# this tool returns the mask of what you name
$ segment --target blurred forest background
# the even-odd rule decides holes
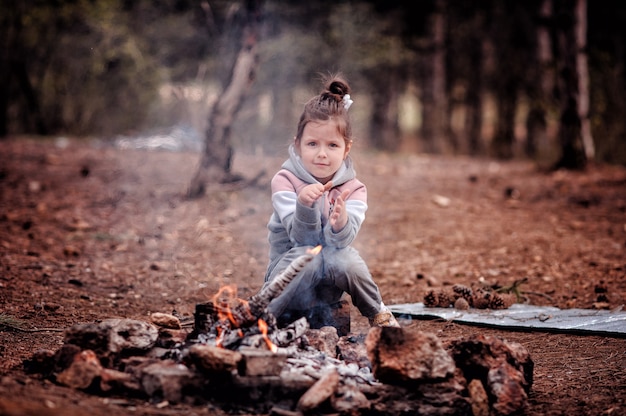
[[[587,160],[626,165],[626,2],[618,0],[462,0],[253,1],[197,0],[21,0],[0,2],[0,77],[0,138],[23,134],[86,137],[110,140],[120,136],[131,137],[178,128],[204,136],[212,107],[229,81],[252,6],[263,12],[256,41],[258,63],[229,134],[236,151],[275,153],[292,139],[303,103],[320,89],[319,73],[342,72],[352,84],[355,104],[351,110],[360,147],[390,151],[475,155],[502,158],[529,158],[547,166],[583,167]]]

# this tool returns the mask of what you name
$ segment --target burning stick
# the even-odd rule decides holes
[[[251,313],[255,316],[261,316],[266,308],[272,300],[282,293],[287,286],[314,257],[321,251],[322,247],[319,245],[314,248],[309,250],[304,254],[300,256],[290,263],[288,267],[257,294],[250,298],[248,303]]]
[[[317,246],[292,261],[287,268],[258,293],[247,301],[236,297],[237,290],[235,286],[223,286],[213,298],[211,302],[196,305],[196,309],[194,325],[198,335],[202,332],[208,333],[214,331],[216,335],[216,345],[225,348],[229,348],[233,345],[238,344],[245,336],[245,329],[256,326],[263,335],[271,351],[272,349],[268,336],[269,328],[276,327],[275,318],[270,314],[266,314],[266,309],[270,302],[284,291],[287,286],[299,273],[321,250],[321,246]],[[258,319],[262,317],[266,320]]]

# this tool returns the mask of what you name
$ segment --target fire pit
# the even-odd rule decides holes
[[[528,353],[521,345],[494,338],[478,336],[458,340],[445,345],[433,334],[413,332],[400,328],[373,328],[366,334],[340,335],[335,327],[312,328],[305,316],[280,328],[266,307],[315,255],[313,251],[297,259],[269,285],[248,300],[239,299],[235,286],[224,286],[207,302],[196,305],[192,328],[172,314],[152,314],[152,322],[123,319],[110,319],[98,323],[77,325],[67,330],[63,346],[57,351],[38,351],[24,363],[27,372],[40,374],[59,384],[101,395],[129,395],[160,403],[216,404],[227,410],[243,410],[254,413],[280,413],[386,414],[411,413],[429,415],[510,414],[523,411],[532,382],[533,363]]]

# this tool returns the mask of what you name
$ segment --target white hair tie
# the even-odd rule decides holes
[[[344,106],[344,109],[347,111],[353,103],[353,99],[352,101],[349,94],[345,94],[342,101]]]

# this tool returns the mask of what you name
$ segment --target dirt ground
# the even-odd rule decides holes
[[[242,299],[253,295],[261,285],[267,259],[266,224],[270,213],[269,178],[282,162],[285,151],[271,157],[236,154],[233,170],[251,178],[264,169],[267,173],[257,186],[242,189],[213,186],[202,200],[186,200],[183,195],[196,168],[198,154],[116,149],[104,144],[56,140],[13,139],[0,142],[0,319],[0,349],[0,414],[16,415],[143,414],[147,415],[214,414],[221,411],[211,407],[149,403],[125,397],[97,397],[59,386],[23,372],[21,363],[40,347],[55,350],[62,344],[64,327],[115,317],[146,319],[151,312],[172,312],[192,316],[196,303],[204,302],[224,284],[237,283]],[[525,277],[529,280],[521,286],[529,303],[570,308],[617,308],[626,302],[626,168],[593,165],[586,173],[563,172],[539,173],[530,162],[500,162],[459,157],[376,154],[354,148],[358,176],[368,187],[370,208],[356,245],[369,265],[387,304],[421,302],[426,291],[457,283],[506,285]],[[444,322],[401,319],[406,330],[427,330],[446,340],[479,331],[521,343],[530,351],[535,367],[528,415],[626,415],[626,340],[618,337],[498,330]],[[367,332],[367,322],[352,309],[352,332]]]

